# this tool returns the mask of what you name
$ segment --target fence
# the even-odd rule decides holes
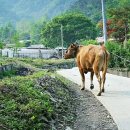
[[[53,58],[61,58],[62,56],[62,55],[61,51],[59,51],[52,49],[45,50],[43,49],[44,50],[40,49],[42,50],[36,49],[23,49],[19,51],[15,52],[16,51],[12,51],[8,49],[8,50],[2,52],[2,56],[11,57],[17,57],[28,58],[26,57],[33,58],[42,58],[46,59]]]
[[[46,59],[51,58],[59,58],[59,55],[55,54],[39,53],[15,53],[14,52],[13,57],[18,57],[25,58],[29,57],[30,58],[42,58]]]

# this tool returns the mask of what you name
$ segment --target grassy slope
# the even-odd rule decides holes
[[[73,111],[74,107],[73,102],[72,104],[73,95],[68,88],[69,87],[65,81],[54,73],[49,73],[46,71],[35,72],[33,75],[23,76],[14,76],[10,78],[4,78],[4,79],[0,81],[0,129],[4,130],[7,129],[37,129],[41,129],[45,130],[54,128],[59,129],[64,129],[67,124],[72,125],[72,122],[74,115]],[[6,59],[9,62],[15,59],[12,59],[9,61]],[[6,63],[8,62],[3,62]]]

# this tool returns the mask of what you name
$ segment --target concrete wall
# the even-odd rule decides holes
[[[112,68],[108,68],[107,72],[115,75],[126,77],[130,78],[130,71],[129,71],[126,69],[118,69]]]

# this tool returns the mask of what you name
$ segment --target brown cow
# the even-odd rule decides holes
[[[90,88],[92,89],[94,88],[93,81],[93,75],[95,74],[98,80],[100,88],[100,90],[98,94],[98,96],[101,96],[101,93],[104,92],[104,87],[106,76],[107,66],[109,57],[109,53],[104,46],[96,45],[91,45],[91,44],[87,46],[80,46],[75,44],[71,44],[68,48],[64,56],[65,59],[75,58],[76,57],[77,66],[78,66],[81,76],[82,80],[81,90],[84,90],[85,88],[85,77],[84,73],[91,72],[90,76],[91,82]],[[101,79],[100,72],[101,70],[102,72],[102,77]]]

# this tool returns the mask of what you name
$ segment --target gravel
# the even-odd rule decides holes
[[[78,88],[81,87],[73,83],[72,82],[70,86],[71,92],[73,89],[75,96],[75,97],[74,101],[77,102],[76,111],[76,119],[73,125],[73,130],[118,130],[118,128],[111,115],[110,114],[103,105],[104,104],[101,104],[91,92],[87,90],[83,91],[82,91]]]

